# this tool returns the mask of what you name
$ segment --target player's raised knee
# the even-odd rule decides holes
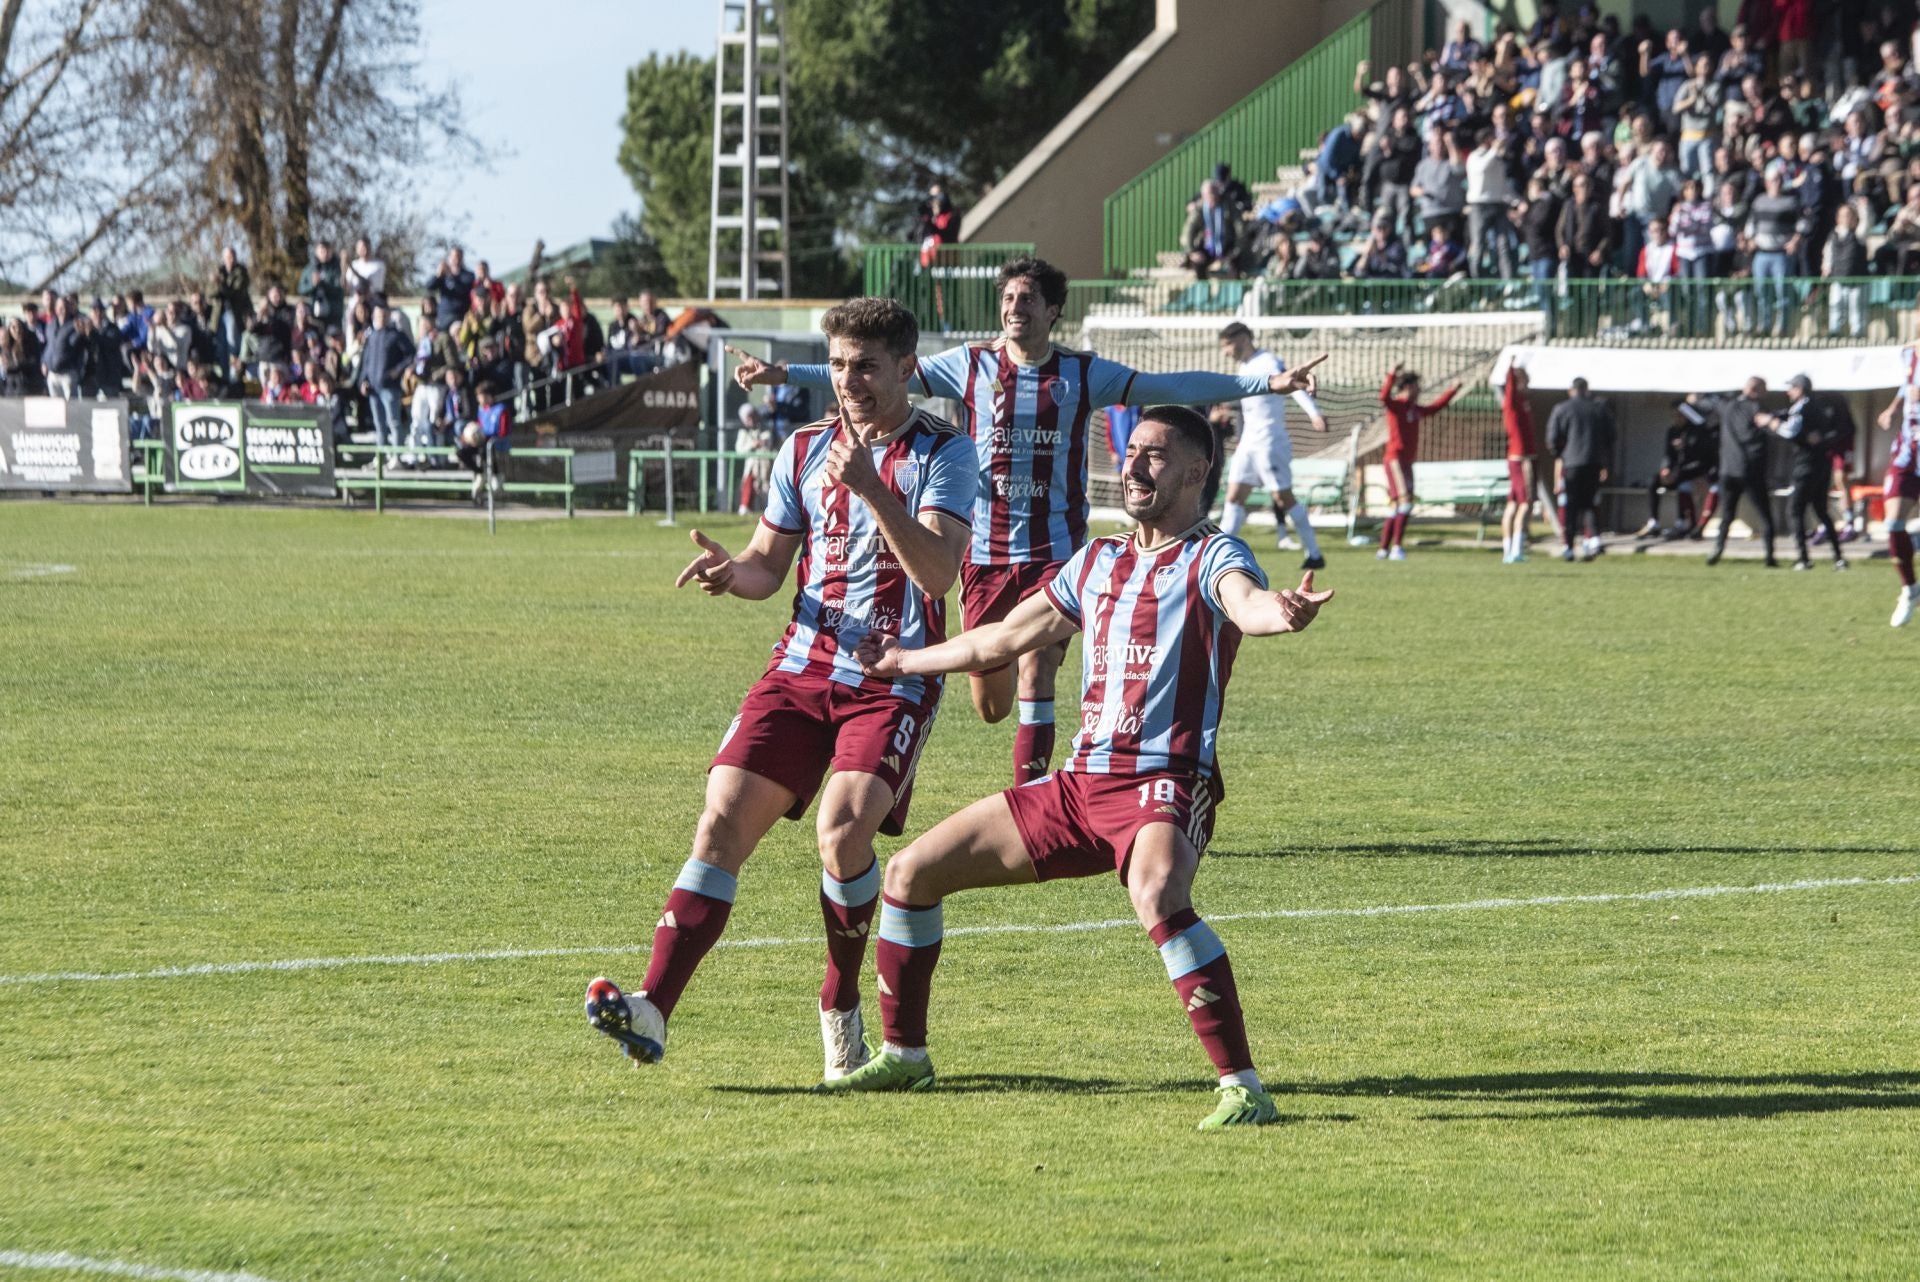
[[[932,887],[930,872],[931,861],[921,853],[918,847],[911,845],[887,860],[883,876],[883,888],[886,895],[897,902],[914,904],[929,903],[940,897]]]

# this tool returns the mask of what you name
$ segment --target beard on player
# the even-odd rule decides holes
[[[1160,528],[1184,527],[1199,519],[1201,490],[1210,464],[1211,434],[1203,418],[1186,407],[1155,406],[1149,409],[1130,439],[1122,475],[1122,505],[1128,516],[1145,526]]]

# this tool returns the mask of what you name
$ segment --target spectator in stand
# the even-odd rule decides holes
[[[438,327],[435,300],[429,300],[422,303],[410,380],[413,400],[411,407],[412,433],[411,445],[415,450],[443,445],[445,372],[449,366],[463,364],[459,352],[450,335]],[[403,465],[437,466],[433,455],[402,456]]]
[[[443,384],[440,409],[436,422],[437,444],[458,447],[463,427],[470,424],[477,418],[478,406],[474,389],[469,380],[466,368],[456,362],[446,366],[442,373]]]
[[[943,246],[958,242],[960,233],[960,215],[940,181],[932,181],[928,187],[926,197],[917,205],[911,241],[920,246],[922,266],[930,266],[937,251]]]
[[[1218,266],[1228,275],[1234,274],[1233,262],[1238,245],[1238,218],[1223,200],[1217,183],[1210,180],[1203,184],[1200,200],[1190,206],[1184,236],[1187,266],[1198,279],[1208,276]]]
[[[123,348],[117,327],[112,323],[104,300],[97,298],[93,300],[89,331],[93,350],[90,363],[90,380],[84,394],[112,398],[123,396],[128,372]]]
[[[1751,246],[1758,327],[1776,337],[1784,336],[1790,325],[1790,302],[1792,291],[1789,279],[1794,258],[1800,247],[1800,207],[1797,199],[1784,191],[1784,165],[1776,159],[1765,171],[1763,194],[1753,201],[1744,235]]]
[[[1574,167],[1567,162],[1567,141],[1557,136],[1549,136],[1540,145],[1540,162],[1533,174],[1544,181],[1556,202],[1563,202],[1570,197]]]
[[[1606,115],[1600,89],[1589,79],[1587,62],[1583,59],[1573,59],[1568,64],[1565,88],[1553,111],[1554,129],[1560,136],[1579,143],[1588,135],[1601,130]]]
[[[127,291],[127,313],[120,326],[123,341],[132,353],[144,352],[148,349],[149,331],[154,315],[153,309],[145,305],[143,292],[137,288]],[[52,317],[52,308],[47,308],[47,316]]]
[[[1840,282],[1867,275],[1868,261],[1865,245],[1858,233],[1859,215],[1851,205],[1842,205],[1836,215],[1836,225],[1823,250],[1820,273],[1828,282],[1828,337],[1840,336],[1843,328],[1849,337],[1859,338],[1865,335],[1861,285]]]
[[[1906,189],[1905,200],[1893,217],[1886,238],[1879,252],[1882,270],[1888,274],[1900,276],[1912,275],[1920,264],[1920,184],[1913,184]]]
[[[55,299],[42,361],[45,378],[50,395],[70,400],[78,395],[88,362],[87,341],[78,331],[74,314],[68,299],[62,296]]]
[[[472,310],[480,310],[484,313],[494,303],[503,301],[505,296],[505,286],[492,276],[489,263],[485,260],[479,260],[474,276],[474,283],[471,291],[472,297]]]
[[[1712,172],[1713,152],[1717,137],[1716,129],[1722,98],[1722,88],[1712,77],[1713,58],[1703,51],[1693,58],[1692,75],[1681,87],[1674,100],[1674,111],[1678,122],[1680,167],[1685,174],[1704,178]]]
[[[150,329],[150,346],[152,351],[165,358],[175,371],[183,370],[193,355],[193,330],[187,319],[187,306],[177,299],[167,304],[163,316]]]
[[[1390,120],[1395,108],[1405,106],[1411,115],[1416,96],[1413,82],[1399,65],[1388,65],[1381,81],[1369,81],[1371,62],[1363,59],[1357,64],[1354,92],[1370,100],[1370,117],[1378,123]]]
[[[1801,144],[1803,168],[1796,192],[1801,208],[1801,244],[1796,265],[1797,274],[1804,276],[1818,276],[1826,243],[1832,234],[1838,210],[1844,201],[1842,189],[1833,169],[1824,140],[1817,134],[1808,134]]]
[[[1627,68],[1610,38],[1603,32],[1595,32],[1588,44],[1586,52],[1587,75],[1599,93],[1602,112],[1609,115],[1617,113],[1627,98],[1626,87],[1628,83]],[[1638,82],[1637,63],[1634,80]]]
[[[370,241],[364,236],[356,239],[353,258],[347,265],[344,280],[347,287],[364,300],[384,299],[386,294],[387,267],[383,260],[374,257]]]
[[[1453,38],[1444,45],[1440,57],[1440,65],[1443,69],[1464,74],[1470,65],[1483,56],[1483,47],[1480,42],[1472,38],[1470,24],[1462,19],[1453,28]]]
[[[1556,237],[1558,258],[1570,279],[1598,276],[1613,254],[1615,243],[1614,225],[1604,197],[1597,191],[1595,178],[1584,172],[1574,176],[1572,199],[1563,207]]]
[[[1329,281],[1341,279],[1344,275],[1339,254],[1330,232],[1325,227],[1315,227],[1309,234],[1308,243],[1301,251],[1293,273],[1296,279],[1311,281]]]
[[[1674,166],[1672,149],[1665,138],[1656,138],[1649,149],[1628,165],[1622,203],[1625,216],[1623,223],[1625,249],[1630,261],[1637,260],[1638,251],[1646,241],[1648,228],[1655,219],[1666,220],[1682,188],[1682,177]]]
[[[1366,129],[1366,118],[1358,113],[1350,113],[1343,121],[1328,131],[1321,144],[1316,160],[1317,188],[1314,195],[1317,206],[1337,206],[1343,213],[1351,207],[1358,180]]]
[[[197,402],[213,399],[213,390],[208,379],[208,367],[197,358],[189,361],[177,384],[177,391],[182,401]]]
[[[1808,76],[1813,71],[1809,56],[1809,43],[1813,32],[1812,0],[1773,0],[1775,19],[1775,38],[1781,75]]]
[[[285,364],[292,355],[292,309],[275,305],[274,296],[278,289],[276,284],[258,303],[254,320],[243,340],[241,355],[246,374],[264,379],[264,366]]]
[[[298,281],[298,291],[305,303],[309,317],[323,325],[340,325],[344,312],[344,295],[341,266],[329,242],[320,239],[313,246],[311,262],[303,269]]]
[[[1436,222],[1446,224],[1450,235],[1456,234],[1465,206],[1465,167],[1460,162],[1450,136],[1441,130],[1429,135],[1427,154],[1416,168],[1410,193],[1415,200],[1423,228],[1429,228]]]
[[[451,248],[434,276],[427,283],[428,298],[433,305],[433,319],[436,330],[449,331],[470,311],[475,275],[464,267],[463,250],[457,245]]]
[[[397,447],[403,445],[402,410],[403,383],[412,364],[412,345],[392,324],[389,310],[384,301],[376,301],[372,311],[371,325],[366,333],[359,361],[360,391],[369,404],[377,445]]]
[[[1656,218],[1649,224],[1647,240],[1638,253],[1634,275],[1642,281],[1639,320],[1643,325],[1650,315],[1650,306],[1664,302],[1669,332],[1673,331],[1675,315],[1673,283],[1680,275],[1680,263],[1676,245],[1668,233],[1668,225],[1666,219]]]
[[[1642,103],[1657,114],[1662,131],[1677,132],[1678,122],[1675,106],[1679,92],[1692,73],[1692,63],[1685,34],[1678,28],[1666,32],[1664,49],[1656,53],[1652,40],[1642,41],[1638,48]]]
[[[42,361],[44,345],[26,318],[12,317],[7,320],[4,336],[0,336],[0,378],[4,384],[4,394],[8,396],[41,396],[47,394],[46,372]]]
[[[225,363],[236,360],[240,351],[242,334],[253,315],[250,272],[244,263],[240,262],[233,245],[222,249],[220,266],[214,276],[212,291],[217,309],[217,324],[222,343],[220,357]]]
[[[1466,252],[1456,240],[1451,239],[1444,224],[1437,223],[1431,228],[1426,258],[1414,274],[1421,278],[1436,282],[1443,281],[1457,274],[1465,274],[1468,265]]]
[[[1355,260],[1352,270],[1353,278],[1371,280],[1403,280],[1409,277],[1408,260],[1404,243],[1394,234],[1390,221],[1377,216],[1373,222],[1370,235]]]
[[[316,375],[313,383],[315,404],[328,412],[331,437],[337,447],[351,443],[351,429],[349,421],[350,399],[342,390],[339,379],[330,371],[322,369]]]
[[[643,337],[647,340],[656,343],[665,340],[671,328],[672,320],[666,310],[660,306],[654,292],[649,289],[641,292],[637,301],[635,316],[640,324]]]
[[[1520,216],[1521,237],[1526,250],[1530,276],[1536,283],[1551,280],[1559,261],[1556,231],[1563,203],[1543,169],[1529,180],[1526,201]]]
[[[1369,154],[1373,175],[1377,182],[1377,194],[1373,206],[1375,211],[1392,219],[1396,233],[1410,234],[1414,231],[1411,189],[1421,158],[1420,140],[1413,127],[1410,107],[1404,105],[1393,108],[1386,127],[1379,132]]]
[[[1469,275],[1484,276],[1487,253],[1491,248],[1501,280],[1514,275],[1512,252],[1513,233],[1509,213],[1515,194],[1511,186],[1506,159],[1497,146],[1493,129],[1481,129],[1475,148],[1466,161],[1466,196],[1470,233],[1466,266]]]

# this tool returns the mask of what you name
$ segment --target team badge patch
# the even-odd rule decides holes
[[[920,474],[920,462],[916,459],[907,459],[897,464],[893,474],[896,485],[902,492],[912,492]]]
[[[1157,594],[1165,591],[1168,585],[1180,571],[1180,567],[1176,564],[1161,567],[1154,573],[1154,589]]]
[[[1051,376],[1043,381],[1042,387],[1048,399],[1057,405],[1066,397],[1068,386],[1067,381],[1058,376]]]

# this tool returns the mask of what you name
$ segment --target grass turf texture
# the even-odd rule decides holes
[[[636,1073],[580,1017],[583,982],[601,970],[637,983],[638,953],[0,988],[0,1247],[276,1278],[1547,1276],[1912,1276],[1920,1232],[1919,886],[1224,924],[1261,1063],[1288,1125],[1201,1137],[1211,1077],[1143,931],[981,935],[948,942],[932,1011],[939,1088],[909,1098],[815,1099],[820,928],[810,824],[781,824],[746,870],[728,937],[804,942],[714,953],[681,1007],[665,1065]],[[315,511],[7,503],[0,512],[0,975],[318,956],[645,944],[700,807],[704,764],[783,621],[785,602],[714,602],[668,588],[689,547],[648,520],[483,524]],[[1418,551],[1406,566],[1330,546],[1332,604],[1311,633],[1243,645],[1221,747],[1230,791],[1196,893],[1202,913],[1442,902],[1920,873],[1913,812],[1916,639],[1885,626],[1895,580],[1883,562],[1841,577],[1613,556],[1590,566]],[[1012,729],[977,724],[958,685],[924,758],[910,833],[1004,783]],[[1100,880],[956,897],[948,927],[1125,918],[1121,888]],[[709,528],[738,547],[746,524],[720,518]],[[1261,550],[1277,581],[1298,557]]]

